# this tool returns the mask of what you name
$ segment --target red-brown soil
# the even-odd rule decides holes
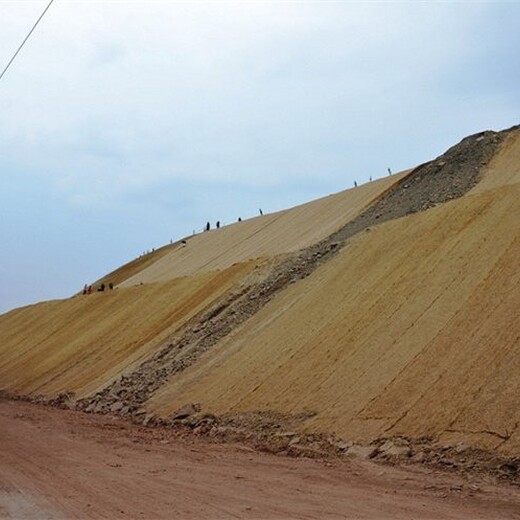
[[[92,415],[40,406],[20,401],[0,400],[0,518],[318,518],[393,518],[398,519],[417,518],[520,518],[520,489],[509,485],[498,485],[481,477],[468,480],[423,468],[395,468],[356,459],[342,461],[295,459],[259,453],[240,446],[217,444],[172,430],[142,428],[117,417]]]

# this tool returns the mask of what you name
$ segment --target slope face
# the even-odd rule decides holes
[[[244,283],[249,273],[261,264],[252,262],[236,263],[236,257],[250,257],[270,248],[282,250],[283,236],[287,237],[286,243],[295,247],[325,233],[329,226],[336,226],[380,193],[384,188],[402,177],[397,174],[390,179],[372,183],[353,191],[343,193],[284,212],[201,235],[190,240],[189,247],[184,248],[180,243],[163,248],[124,266],[101,279],[117,283],[130,277],[131,282],[123,283],[114,291],[41,304],[13,311],[0,317],[0,388],[11,393],[26,395],[40,394],[51,399],[60,393],[73,392],[78,399],[94,394],[157,353],[190,320],[223,297],[230,289]],[[196,257],[199,263],[185,264],[181,271],[202,273],[194,276],[170,278],[180,270],[177,261],[184,255],[187,262]],[[299,229],[303,222],[308,226],[319,212],[323,212],[321,226]],[[242,253],[224,250],[226,239],[237,244]],[[161,259],[168,258],[165,272],[157,276],[156,264],[161,264]],[[133,285],[144,272],[146,284]],[[253,240],[254,233],[265,237],[259,241]],[[277,233],[268,232],[275,221]],[[222,271],[207,271],[219,265]],[[151,283],[155,278],[167,281]],[[280,223],[288,228],[279,230]]]
[[[354,237],[342,252],[306,279],[290,287],[204,357],[157,392],[148,404],[150,409],[165,417],[187,402],[200,402],[204,410],[216,413],[268,410],[291,413],[309,410],[317,414],[305,427],[335,433],[358,441],[391,434],[418,435],[432,434],[471,439],[473,443],[512,452],[520,447],[520,378],[520,331],[517,312],[520,307],[520,230],[517,222],[520,211],[520,187],[508,167],[519,143],[517,132],[510,135],[500,154],[493,160],[483,181],[489,187],[428,211],[386,223]],[[490,177],[499,171],[507,185],[494,188]]]
[[[190,238],[186,246],[174,245],[115,271],[121,289],[62,302],[50,302],[0,316],[0,378],[2,388],[14,393],[53,396],[64,391],[77,393],[76,408],[103,412],[121,410],[140,421],[146,409],[167,417],[187,402],[201,402],[204,410],[218,413],[266,410],[290,414],[311,411],[315,414],[303,427],[361,440],[392,434],[421,435],[428,433],[475,438],[474,442],[511,451],[520,445],[517,369],[520,365],[517,314],[519,299],[519,131],[509,132],[499,154],[494,157],[505,133],[486,132],[466,139],[438,159],[407,172],[280,213],[254,219]],[[451,203],[445,201],[465,194],[480,178],[483,166],[493,155],[484,178],[469,194]],[[236,263],[239,259],[269,256],[271,261]]]
[[[284,211],[259,217],[189,237],[185,246],[178,244],[167,254],[146,268],[122,282],[120,287],[126,287],[138,284],[168,280],[180,276],[226,268],[234,263],[262,257],[271,257],[282,254],[294,252],[309,246],[328,236],[352,219],[393,185],[401,180],[408,172],[403,172],[396,175],[365,184],[354,189],[348,190]]]
[[[164,284],[153,284],[77,297],[67,300],[48,302],[16,310],[0,316],[0,379],[3,390],[20,394],[40,394],[51,398],[62,392],[75,392],[80,398],[105,386],[124,371],[151,354],[190,319],[241,280],[255,268],[254,263],[236,265],[221,272],[177,279]]]
[[[489,165],[485,176],[472,190],[473,193],[479,193],[503,186],[514,185],[520,183],[520,131],[516,130],[509,133],[501,147],[500,153],[493,159]]]

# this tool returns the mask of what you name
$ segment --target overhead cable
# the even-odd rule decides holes
[[[22,48],[29,38],[50,7],[54,0],[50,0],[49,4],[47,6],[33,26],[16,51],[0,75],[0,81],[8,69],[19,53]]]

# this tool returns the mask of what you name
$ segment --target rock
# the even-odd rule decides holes
[[[300,435],[295,437],[293,437],[289,442],[289,446],[291,446],[300,443],[301,439]]]
[[[119,382],[116,383],[115,382],[109,392],[109,395],[116,398],[119,397],[119,394],[121,390],[121,383]]]
[[[387,453],[388,455],[396,457],[403,457],[401,458],[409,457],[413,454],[412,450],[409,447],[405,446],[394,446],[394,447],[388,450]]]
[[[460,454],[461,454],[468,450],[469,448],[469,446],[463,443],[458,443],[454,448],[455,453]]]
[[[120,411],[124,406],[122,402],[121,401],[117,401],[113,403],[110,408],[110,411],[114,413]]]
[[[349,450],[352,446],[352,443],[341,441],[337,443],[336,444],[336,448],[340,451],[345,452]]]
[[[348,450],[347,454],[350,455],[361,458],[370,459],[374,458],[379,452],[378,448],[372,446],[352,445]]]
[[[200,422],[200,423],[208,425],[214,424],[217,420],[216,416],[212,414],[204,414],[201,419]]]
[[[142,424],[144,425],[142,426],[147,426],[151,421],[155,419],[155,415],[154,413],[150,413],[145,416],[145,417]]]
[[[76,408],[76,402],[72,400],[68,400],[63,403],[63,406],[67,409],[71,410],[75,410]]]
[[[190,416],[191,415],[201,410],[201,407],[199,403],[193,403],[185,405],[175,412],[172,418],[174,420],[180,420]]]
[[[281,433],[276,433],[275,436],[276,437],[282,438],[293,437],[297,435],[297,432],[279,432]]]
[[[94,413],[100,413],[104,411],[104,405],[102,402],[98,402],[96,403],[95,403],[93,408],[92,411]]]
[[[383,445],[379,447],[379,452],[386,456],[393,457],[400,457],[398,458],[408,457],[411,455],[411,451],[409,447],[403,443],[398,443],[391,440],[387,440]]]

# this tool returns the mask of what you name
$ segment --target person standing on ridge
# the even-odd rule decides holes
[[[259,212],[260,216],[263,216],[263,212],[261,208],[259,208]]]
[[[216,228],[219,229],[220,227],[220,221],[217,221],[216,224]]]

